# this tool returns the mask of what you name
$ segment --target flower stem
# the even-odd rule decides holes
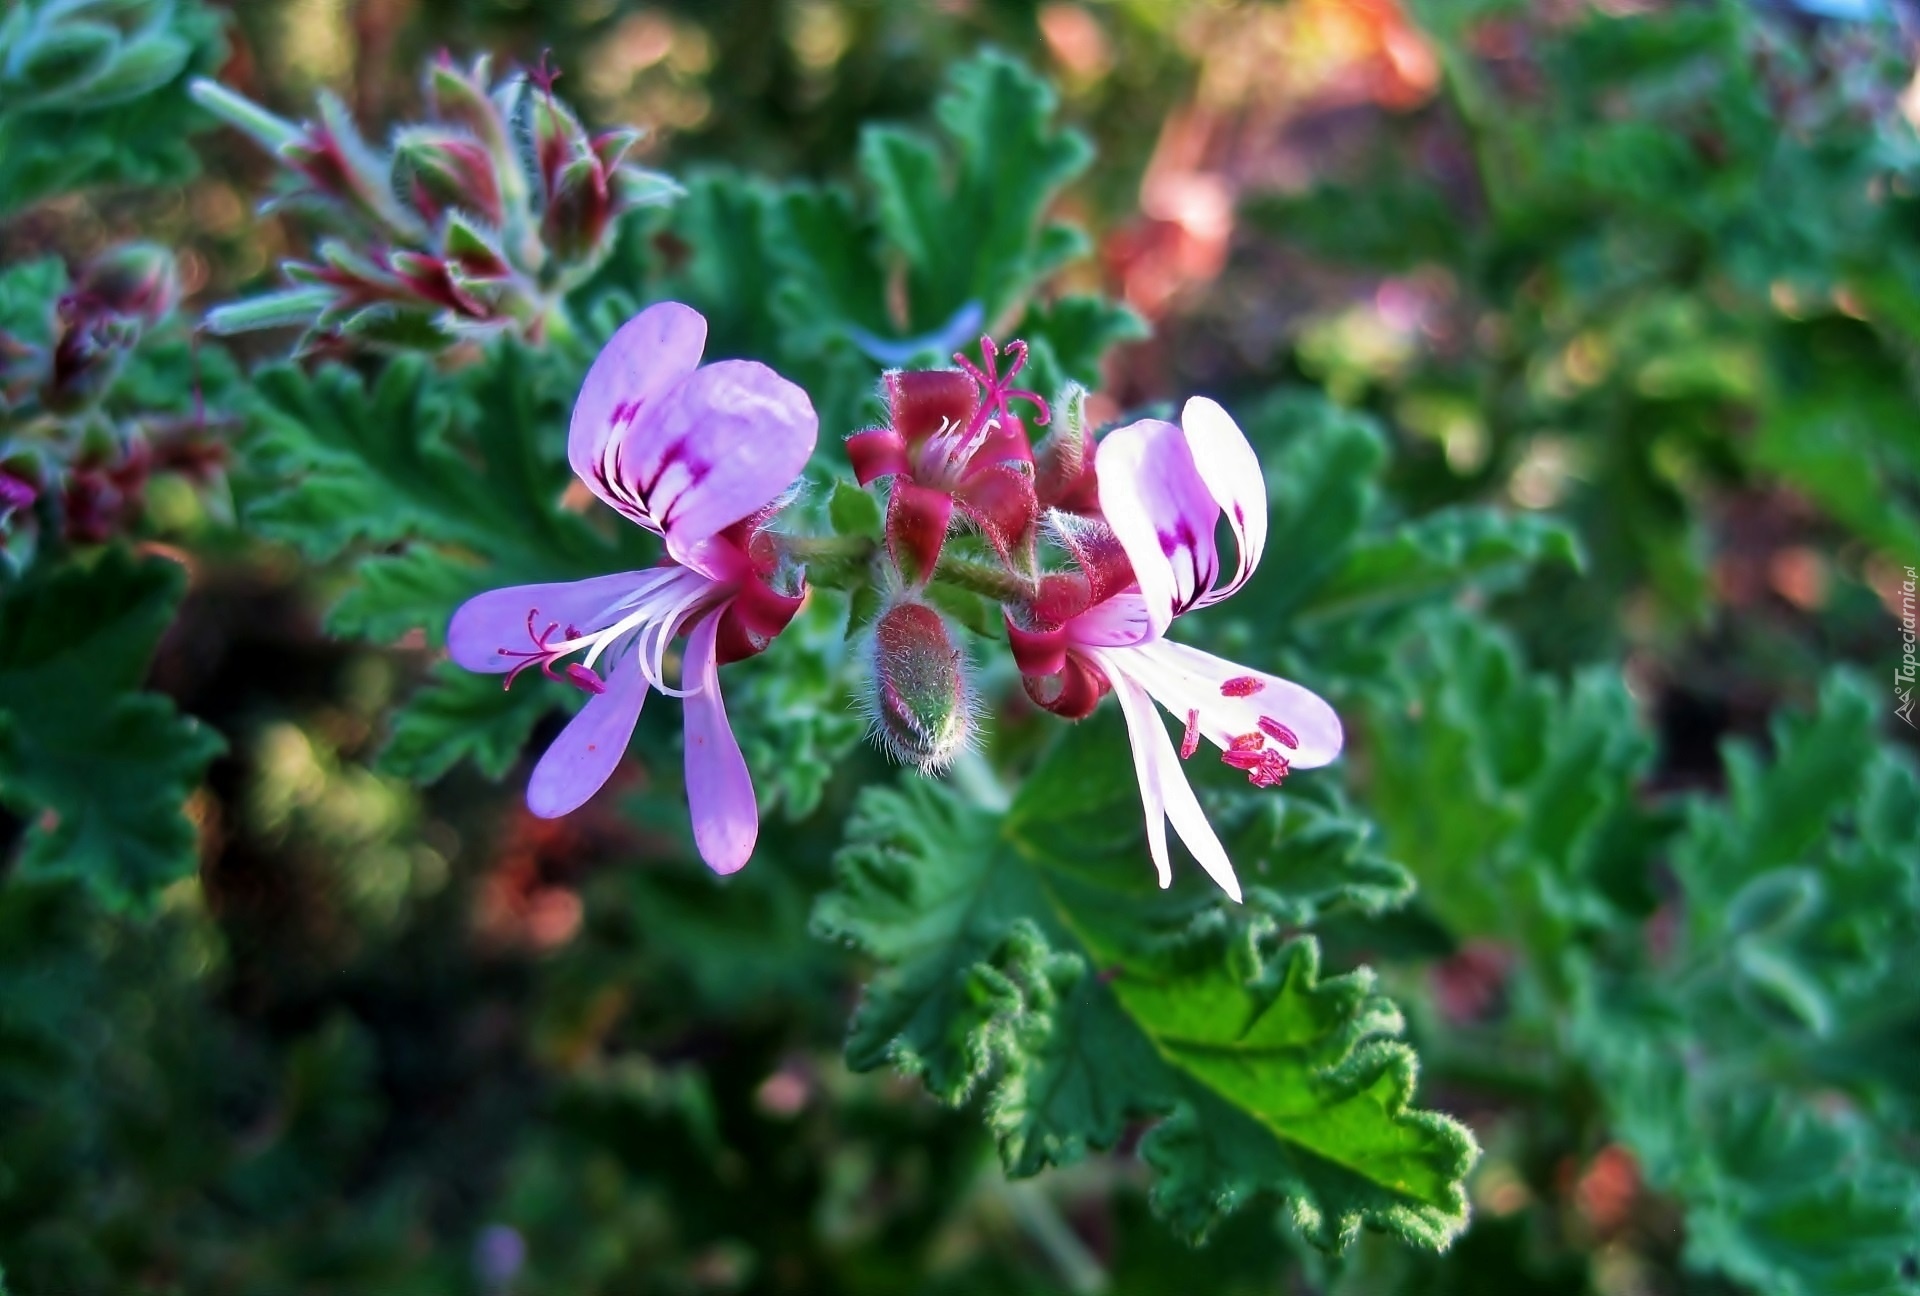
[[[991,598],[1001,603],[1023,598],[1031,592],[1029,585],[1014,574],[1002,568],[943,553],[933,573],[933,580]]]

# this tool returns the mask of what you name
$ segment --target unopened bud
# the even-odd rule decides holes
[[[395,143],[393,177],[396,195],[435,226],[449,209],[465,210],[496,228],[504,222],[504,200],[493,155],[481,141],[442,130],[407,131]]]
[[[431,115],[438,121],[462,129],[485,145],[495,156],[503,160],[510,156],[506,124],[489,90],[491,79],[491,60],[483,55],[470,69],[460,68],[443,54],[430,65],[426,80],[426,93]]]
[[[40,491],[40,475],[35,464],[28,461],[9,461],[0,465],[0,520],[15,512],[29,508],[37,501]]]
[[[98,401],[117,376],[125,357],[139,337],[140,327],[134,320],[113,313],[84,310],[84,305],[70,300],[62,305],[58,336],[40,395],[44,406],[57,413],[70,413]]]
[[[546,198],[541,219],[541,238],[553,255],[563,263],[593,262],[602,252],[614,212],[614,195],[606,169],[590,152],[577,157],[560,169]]]
[[[180,300],[180,284],[175,256],[166,248],[148,243],[133,243],[109,250],[93,260],[80,275],[74,291],[74,301],[82,310],[101,310],[136,319],[151,327],[170,313]]]
[[[1036,490],[1041,506],[1074,514],[1097,515],[1099,511],[1094,447],[1086,420],[1086,390],[1071,383],[1053,404],[1056,414],[1046,435],[1034,452],[1037,473]]]
[[[319,98],[319,119],[306,125],[295,139],[278,150],[283,161],[304,178],[315,195],[348,208],[409,240],[422,235],[419,219],[394,196],[390,164],[363,140],[346,106],[337,96],[323,92]]]
[[[513,141],[537,208],[542,211],[560,185],[561,174],[578,159],[594,160],[589,136],[569,108],[553,95],[551,85],[557,74],[542,71],[521,84],[516,98],[511,122]]]
[[[974,698],[967,680],[963,653],[954,643],[942,618],[931,608],[915,601],[900,601],[876,621],[871,715],[874,736],[895,759],[932,773],[948,765],[966,745],[972,734]]]

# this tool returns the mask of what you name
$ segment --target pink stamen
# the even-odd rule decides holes
[[[1199,714],[1197,709],[1190,709],[1187,714],[1186,725],[1180,748],[1180,755],[1183,760],[1190,759],[1197,750],[1200,738],[1198,723]]]
[[[578,663],[569,663],[564,669],[564,674],[567,680],[587,693],[597,696],[606,693],[607,685],[590,669]]]
[[[1242,698],[1255,695],[1264,689],[1264,682],[1253,676],[1248,675],[1230,678],[1222,682],[1219,687],[1223,696],[1233,698]]]
[[[549,49],[542,52],[539,63],[527,73],[529,78],[543,93],[551,104],[553,97],[553,87],[563,74],[558,67],[550,65],[552,51]]]
[[[1259,729],[1289,749],[1298,749],[1299,741],[1292,730],[1277,720],[1263,715],[1258,721]]]
[[[1289,771],[1289,762],[1274,749],[1241,748],[1237,746],[1222,753],[1222,761],[1230,767],[1247,773],[1251,784],[1257,788],[1266,788],[1278,785]]]
[[[959,367],[984,389],[983,401],[962,440],[969,441],[993,419],[1008,420],[1012,418],[1010,406],[1015,399],[1030,402],[1036,412],[1033,422],[1035,426],[1046,426],[1051,420],[1050,406],[1037,392],[1012,386],[1013,381],[1027,362],[1029,351],[1025,341],[1016,339],[1008,344],[1005,352],[1010,362],[1005,375],[1000,374],[998,368],[999,348],[990,336],[983,336],[980,344],[984,368],[974,365],[963,353],[955,353],[954,358]]]
[[[562,678],[553,671],[553,664],[562,654],[549,646],[549,641],[559,629],[558,622],[550,622],[543,631],[535,631],[536,608],[530,608],[527,618],[527,630],[534,647],[528,650],[519,650],[502,647],[496,650],[501,656],[523,659],[507,673],[503,688],[510,689],[517,676],[530,666],[538,665],[542,673],[549,679],[559,682]],[[582,667],[568,666],[567,678],[578,686],[597,693],[604,690],[604,684],[598,689],[591,688],[572,675],[575,669],[586,670]],[[567,632],[569,640],[579,638],[578,634],[570,625]]]

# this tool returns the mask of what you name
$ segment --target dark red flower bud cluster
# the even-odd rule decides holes
[[[0,544],[10,548],[15,536],[40,534],[44,527],[68,543],[99,544],[136,526],[143,514],[148,484],[155,472],[177,473],[204,484],[225,459],[225,446],[204,418],[143,409],[115,391],[124,367],[146,333],[171,318],[181,294],[172,254],[154,245],[132,244],[109,249],[73,272],[71,288],[51,303],[39,342],[0,333]]]
[[[557,75],[545,66],[495,85],[486,59],[464,69],[443,56],[430,67],[426,81],[427,119],[398,129],[385,151],[366,142],[339,101],[323,96],[316,121],[295,125],[210,82],[196,83],[195,94],[205,106],[273,151],[297,180],[287,201],[322,207],[347,234],[321,240],[315,258],[284,265],[292,290],[218,309],[208,321],[217,333],[291,325],[307,329],[301,350],[332,349],[343,343],[431,349],[477,334],[508,330],[536,339],[551,326],[565,296],[610,251],[615,223],[623,211],[671,199],[678,186],[630,160],[642,132],[622,129],[591,135],[552,90]]]

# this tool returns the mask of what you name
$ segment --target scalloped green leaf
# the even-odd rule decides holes
[[[219,735],[175,710],[167,698],[139,691],[153,652],[183,593],[186,573],[175,563],[111,550],[91,565],[38,571],[0,594],[0,798],[31,822],[18,863],[22,878],[77,877],[110,907],[144,909],[160,889],[196,866],[196,833],[183,808],[209,763],[225,746]]]
[[[1342,1248],[1366,1225],[1428,1247],[1443,1247],[1466,1223],[1462,1178],[1477,1153],[1471,1134],[1447,1117],[1410,1106],[1417,1066],[1392,1004],[1377,993],[1368,970],[1322,979],[1312,938],[1287,939],[1264,904],[1228,911],[1205,884],[1186,877],[1170,892],[1157,891],[1139,845],[1139,811],[1130,777],[1109,778],[1091,743],[1126,749],[1112,726],[1089,725],[1098,739],[1070,738],[1004,814],[970,803],[943,785],[916,781],[861,796],[838,865],[839,884],[815,909],[819,933],[852,942],[881,962],[849,1034],[848,1061],[858,1070],[893,1062],[950,1104],[986,1089],[987,1116],[1010,1174],[1025,1175],[1116,1144],[1134,1121],[1160,1120],[1141,1148],[1156,1171],[1155,1208],[1181,1233],[1201,1238],[1235,1210],[1266,1194],[1284,1199],[1303,1231],[1323,1247]],[[1258,886],[1286,900],[1290,848],[1307,848],[1324,821],[1289,809],[1268,825],[1269,864]],[[1382,904],[1361,872],[1354,882],[1355,904]],[[1307,910],[1341,905],[1326,895]]]

